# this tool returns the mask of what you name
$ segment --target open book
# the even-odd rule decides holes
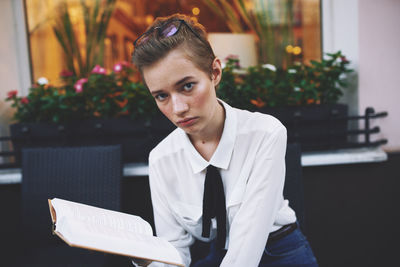
[[[177,250],[167,241],[159,237],[153,236],[152,229],[149,223],[137,216],[127,214],[86,205],[61,199],[48,199],[50,212],[54,227],[54,233],[58,236],[70,246],[131,257],[134,258],[156,261],[179,266],[184,266],[183,262]]]

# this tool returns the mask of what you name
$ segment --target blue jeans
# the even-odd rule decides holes
[[[265,248],[260,262],[258,267],[318,267],[317,261],[307,240],[299,228],[298,228],[288,235],[274,242],[268,242]],[[217,250],[214,242],[212,242],[210,246],[210,253],[204,258],[192,263],[191,267],[218,267],[222,261],[226,253],[226,250]]]

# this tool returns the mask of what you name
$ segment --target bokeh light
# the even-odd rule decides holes
[[[293,49],[293,53],[294,55],[298,55],[301,54],[302,50],[301,47],[297,46],[296,45]]]
[[[146,24],[149,25],[153,23],[154,19],[155,18],[151,15],[147,15],[145,18]]]
[[[199,15],[200,11],[201,10],[197,7],[194,7],[192,10],[192,14],[196,16]]]
[[[287,45],[286,48],[286,52],[288,53],[292,53],[293,51],[293,46],[291,45]]]

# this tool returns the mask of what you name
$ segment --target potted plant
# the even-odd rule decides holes
[[[47,79],[42,78],[30,88],[29,94],[24,97],[18,97],[16,91],[10,92],[7,100],[12,102],[12,106],[16,109],[14,119],[18,122],[10,126],[14,149],[18,154],[23,147],[36,146],[50,146],[112,144],[122,144],[123,161],[147,161],[148,153],[152,147],[175,127],[158,112],[153,100],[142,83],[138,82],[137,75],[130,64],[126,62],[117,63],[110,73],[103,68],[104,42],[108,26],[117,0],[110,0],[102,1],[95,1],[81,1],[76,7],[80,8],[83,23],[79,25],[72,23],[70,11],[70,3],[62,0],[52,18],[53,26],[53,31],[66,59],[65,64],[66,70],[59,73],[64,82],[61,86],[54,86],[48,83]],[[84,30],[79,34],[81,26]]]
[[[252,0],[254,1],[234,0],[230,1],[224,0],[202,0],[213,13],[224,21],[232,33],[251,33],[256,37],[256,41],[258,45],[258,61],[262,64],[270,63],[277,66],[287,66],[291,64],[291,58],[284,53],[286,46],[293,45],[293,11],[294,1],[288,0],[278,1]],[[272,9],[278,12],[271,12]],[[282,53],[275,53],[280,50]]]
[[[340,51],[329,55],[320,61],[312,61],[309,65],[301,63],[296,63],[286,69],[267,64],[250,67],[246,69],[241,69],[237,57],[227,58],[227,64],[223,71],[222,79],[217,92],[220,98],[224,99],[233,106],[254,111],[269,113],[282,121],[288,129],[288,138],[290,142],[300,142],[304,151],[308,150],[329,149],[331,144],[335,145],[346,142],[347,121],[343,118],[347,117],[347,105],[337,103],[342,93],[342,88],[346,87],[345,75],[353,70],[348,68],[349,62]]]
[[[122,62],[115,65],[112,72],[108,73],[99,65],[95,66],[87,77],[79,78],[70,71],[62,71],[61,76],[66,84],[62,86],[53,86],[44,79],[32,86],[28,95],[20,98],[15,91],[11,91],[7,99],[16,110],[14,117],[18,123],[11,125],[11,132],[14,139],[14,147],[17,152],[23,147],[30,146],[110,144],[123,144],[124,161],[146,161],[149,151],[175,127],[159,113],[154,101],[143,84],[137,78],[137,74],[128,62]],[[339,119],[347,116],[347,106],[336,102],[342,93],[341,88],[346,86],[345,74],[352,71],[348,67],[349,61],[339,52],[327,55],[322,61],[311,61],[310,65],[297,63],[287,69],[279,68],[269,64],[259,65],[242,69],[237,58],[233,56],[228,58],[217,93],[219,97],[235,107],[272,114],[283,122],[288,129],[289,141],[300,142],[305,150],[327,149],[327,138],[337,142],[346,142],[347,121]]]
[[[106,35],[108,26],[116,4],[116,0],[110,0],[80,1],[80,9],[82,16],[84,32],[83,36],[78,34],[78,27],[72,21],[68,2],[64,0],[60,2],[56,10],[53,20],[53,32],[64,53],[66,68],[70,70],[73,74],[79,77],[86,77],[95,65],[103,65],[104,48],[105,44],[104,42]]]
[[[15,91],[10,91],[6,100],[11,102],[15,109],[14,118],[17,122],[9,127],[13,138],[14,150],[18,152],[24,147],[93,145],[122,144],[123,161],[147,161],[148,154],[153,147],[175,127],[159,113],[153,99],[143,84],[135,79],[135,72],[130,63],[122,62],[115,65],[112,72],[107,73],[105,69],[97,64],[86,78],[79,78],[70,71],[63,71],[60,76],[66,81],[64,86],[53,86],[42,78],[30,88],[29,95],[20,98]]]

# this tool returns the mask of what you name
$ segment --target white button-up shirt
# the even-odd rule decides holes
[[[214,218],[212,224],[210,238],[202,238],[202,206],[206,168],[210,164],[216,166],[220,171],[225,190],[227,219],[227,236],[226,247],[228,251],[220,266],[239,267],[247,267],[258,266],[268,238],[269,233],[278,229],[282,226],[296,221],[295,213],[288,205],[288,201],[283,199],[283,190],[285,173],[286,129],[278,120],[269,115],[232,108],[221,100],[224,107],[226,116],[222,135],[219,143],[210,161],[206,161],[196,150],[183,130],[179,128],[175,130],[153,149],[149,157],[149,176],[156,231],[157,236],[164,237],[176,247],[180,253],[186,266],[190,265],[191,260],[189,248],[195,240],[210,241],[216,237],[216,224]],[[149,266],[164,266],[158,263],[153,263]]]

